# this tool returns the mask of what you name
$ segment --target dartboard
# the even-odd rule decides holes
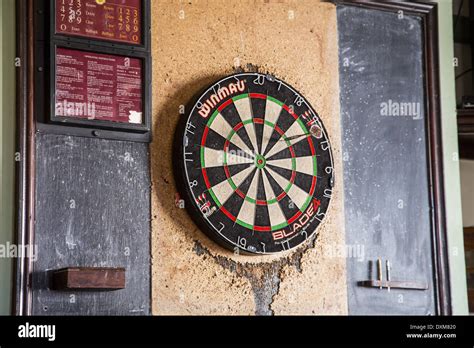
[[[178,167],[179,185],[184,197],[185,206],[202,231],[215,241],[227,248],[254,254],[268,254],[281,252],[296,247],[315,234],[318,226],[324,219],[330,202],[334,180],[332,153],[327,134],[320,118],[304,97],[286,83],[270,75],[255,73],[241,73],[224,78],[211,86],[194,101],[178,135]]]

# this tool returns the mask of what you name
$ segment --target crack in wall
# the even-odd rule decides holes
[[[279,292],[282,279],[282,274],[284,266],[293,266],[299,273],[303,273],[302,264],[302,257],[309,249],[314,248],[317,238],[317,234],[304,247],[285,257],[268,263],[264,262],[256,263],[243,263],[235,261],[227,257],[213,254],[197,240],[194,240],[193,251],[199,256],[207,256],[214,260],[219,265],[225,269],[235,273],[237,277],[244,277],[250,282],[254,296],[255,306],[255,315],[267,316],[271,316],[275,314],[272,309],[272,305]]]

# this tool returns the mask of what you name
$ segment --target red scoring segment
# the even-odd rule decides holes
[[[255,93],[251,93],[249,94],[250,98],[259,99],[265,99],[265,100],[267,99],[267,95],[263,94]]]

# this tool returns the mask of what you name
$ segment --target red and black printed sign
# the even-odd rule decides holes
[[[98,53],[59,47],[56,49],[55,100],[55,117],[62,117],[119,122],[131,124],[143,124],[142,71],[142,60],[138,58]]]

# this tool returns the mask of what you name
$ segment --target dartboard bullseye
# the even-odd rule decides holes
[[[260,254],[278,253],[297,246],[313,235],[325,216],[332,195],[333,179],[333,163],[330,144],[324,127],[318,115],[304,98],[289,85],[269,75],[254,73],[243,73],[224,78],[213,85],[202,94],[192,108],[178,137],[180,157],[177,164],[181,191],[186,199],[188,211],[203,232],[220,244],[230,249],[239,249],[249,253]]]

